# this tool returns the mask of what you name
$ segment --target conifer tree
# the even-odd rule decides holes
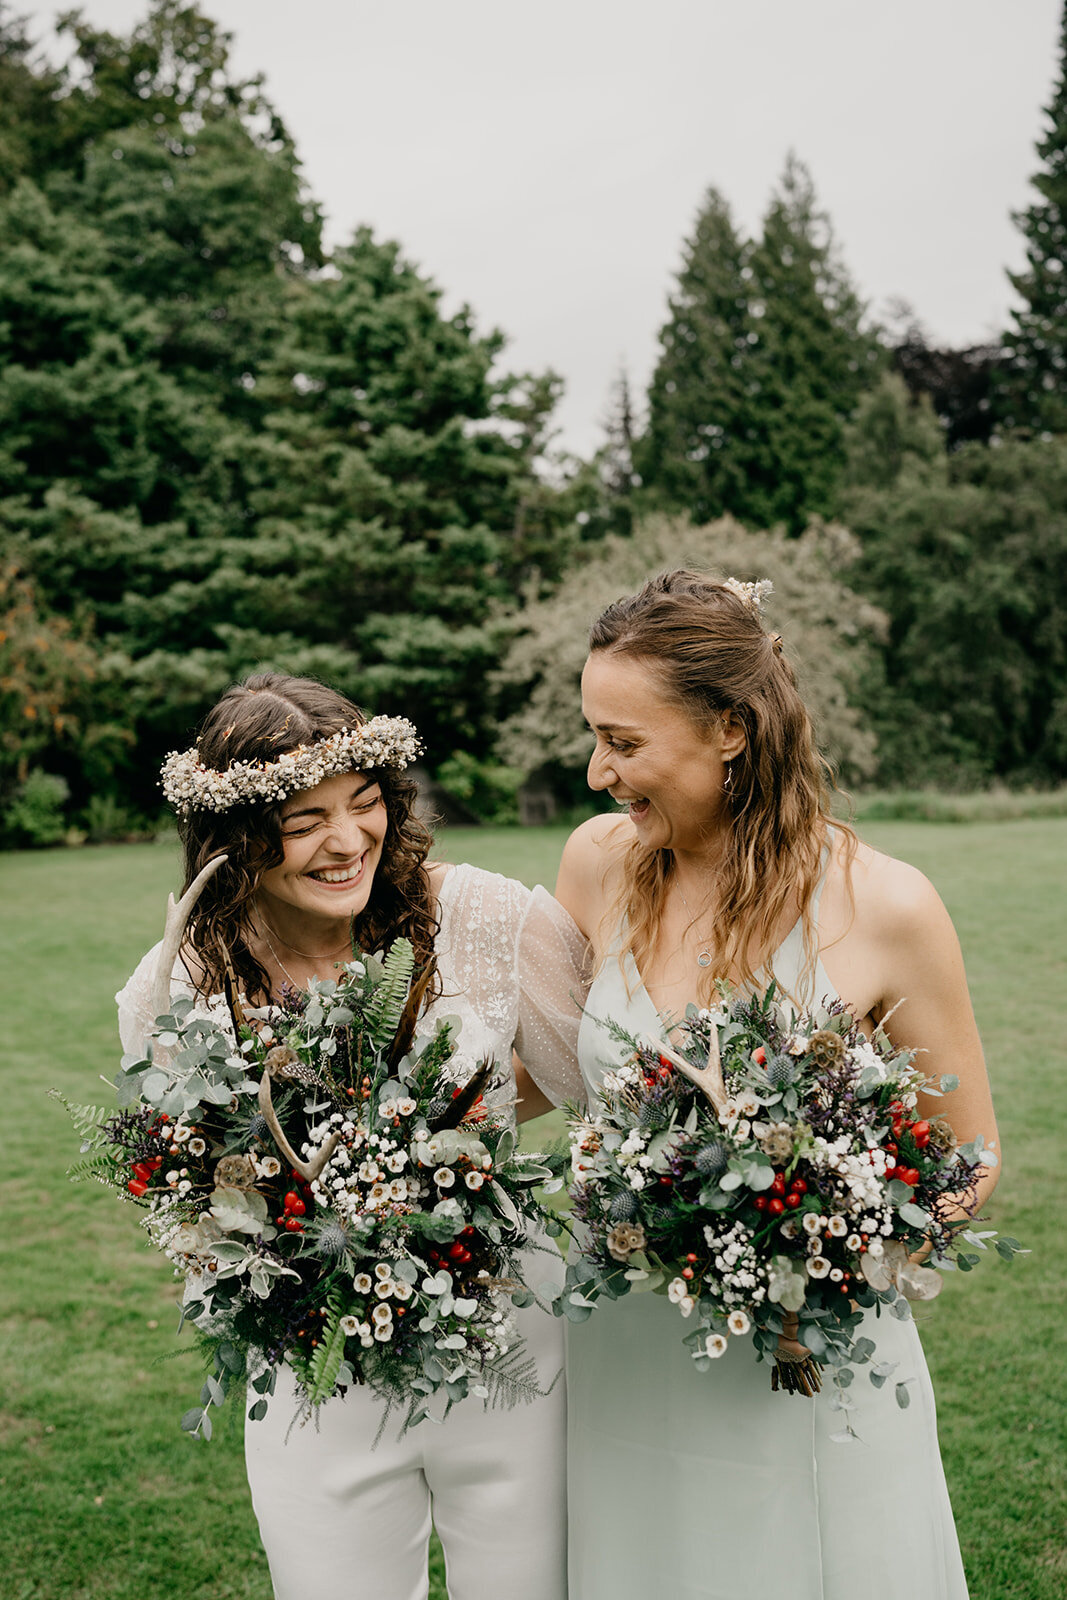
[[[859,396],[876,375],[881,355],[875,338],[862,327],[863,309],[839,256],[827,216],[818,207],[809,173],[792,155],[765,217],[761,240],[752,244],[739,237],[721,194],[710,189],[685,253],[649,394],[649,427],[637,455],[647,505],[686,512],[698,522],[729,512],[751,526],[781,525],[796,534],[812,514],[830,514],[843,457],[842,429]]]
[[[683,262],[669,304],[670,316],[660,333],[661,352],[648,391],[648,429],[636,452],[636,464],[650,505],[687,512],[699,523],[729,511],[743,518],[749,515],[748,484],[752,469],[751,348],[755,340],[749,302],[749,248],[737,233],[727,202],[716,188],[709,188],[683,251]]]
[[[1039,197],[1014,217],[1025,238],[1027,265],[1022,272],[1008,274],[1023,304],[1012,313],[1015,325],[1006,336],[1005,357],[1007,368],[999,388],[997,412],[1004,425],[1046,433],[1067,433],[1067,7],[1065,3],[1060,32],[1060,70],[1046,113],[1049,125],[1035,148],[1044,165],[1031,179]]]
[[[843,428],[861,394],[875,378],[880,358],[877,342],[862,326],[863,308],[840,257],[827,215],[819,209],[809,171],[792,153],[765,217],[762,236],[751,253],[752,295],[750,310],[756,334],[752,357],[752,413],[756,433],[746,489],[748,517],[763,526],[783,523],[795,533],[812,514],[830,514],[843,461]]]

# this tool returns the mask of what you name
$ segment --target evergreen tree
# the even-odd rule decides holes
[[[612,533],[626,537],[633,533],[635,496],[641,481],[635,469],[638,428],[629,376],[624,366],[611,385],[606,411],[602,420],[604,439],[589,461],[582,463],[568,487],[576,507],[576,519],[582,543],[588,543]]]
[[[761,240],[750,244],[739,237],[721,194],[710,189],[685,253],[649,394],[649,425],[637,455],[645,505],[684,511],[699,522],[728,512],[760,528],[780,523],[796,534],[810,516],[830,513],[843,457],[842,429],[859,396],[875,377],[881,355],[875,338],[862,327],[863,310],[839,257],[827,217],[818,208],[809,173],[792,155],[765,217]]]
[[[1015,326],[1006,336],[1005,353],[1008,368],[998,394],[998,417],[1007,426],[1049,433],[1067,433],[1067,8],[1065,4],[1060,33],[1060,72],[1046,113],[1049,125],[1036,147],[1044,167],[1031,179],[1039,197],[1015,218],[1025,237],[1027,264],[1022,272],[1008,275],[1023,305],[1012,313]]]
[[[997,778],[1062,782],[1067,768],[1067,441],[1006,440],[996,449],[970,443],[948,456],[930,406],[910,404],[901,380],[895,376],[863,401],[849,433],[849,463],[840,508],[863,549],[850,581],[891,614],[879,672],[868,676],[864,696],[881,751],[883,773],[899,785],[969,787]]]
[[[649,505],[684,511],[700,523],[727,511],[745,519],[750,513],[749,485],[753,469],[753,437],[751,349],[756,339],[750,305],[750,247],[738,236],[727,202],[717,189],[709,188],[683,251],[683,262],[669,304],[670,316],[660,333],[661,352],[648,390],[648,427],[636,451],[636,463]]]
[[[827,215],[819,209],[808,169],[791,154],[764,220],[762,237],[751,252],[752,294],[750,309],[756,332],[751,364],[755,448],[746,486],[749,516],[765,526],[781,523],[795,533],[812,514],[830,514],[843,461],[843,429],[860,396],[875,378],[881,355],[876,341],[862,326],[863,309],[838,252]]]

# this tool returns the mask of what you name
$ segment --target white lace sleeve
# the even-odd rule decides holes
[[[142,1056],[155,1018],[152,1014],[152,985],[161,943],[152,947],[144,956],[122,990],[115,997],[118,1008],[118,1022],[123,1055]],[[171,995],[182,994],[193,995],[194,989],[183,967],[177,964],[171,980]]]
[[[542,886],[535,887],[518,933],[517,960],[519,995],[519,1023],[515,1048],[527,1071],[548,1098],[558,1105],[565,1100],[584,1102],[585,1090],[577,1059],[578,1030],[588,987],[587,964],[588,942],[563,907]]]

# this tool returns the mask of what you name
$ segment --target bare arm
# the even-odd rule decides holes
[[[886,861],[879,877],[884,956],[883,995],[875,1016],[890,1015],[885,1028],[893,1042],[918,1049],[916,1064],[930,1079],[948,1073],[958,1077],[959,1087],[942,1097],[920,1096],[920,1116],[946,1118],[960,1143],[969,1143],[979,1134],[998,1154],[998,1166],[988,1168],[977,1189],[981,1206],[987,1201],[998,1181],[1000,1148],[990,1085],[968,990],[962,954],[952,921],[935,890],[921,874],[901,863]]]
[[[555,1108],[553,1101],[540,1089],[527,1072],[517,1054],[513,1053],[513,1069],[517,1094],[516,1119],[520,1124],[545,1114]]]

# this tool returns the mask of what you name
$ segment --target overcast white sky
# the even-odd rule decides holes
[[[266,73],[268,90],[294,134],[311,188],[326,208],[330,241],[341,242],[361,221],[392,238],[447,291],[447,307],[469,301],[483,327],[498,326],[509,336],[508,366],[557,369],[566,380],[561,443],[580,452],[595,447],[611,377],[625,361],[639,391],[647,382],[681,244],[709,182],[726,193],[743,228],[755,230],[790,146],[809,164],[858,286],[876,311],[897,295],[908,300],[937,341],[958,344],[980,341],[1001,328],[1012,296],[1004,268],[1021,263],[1021,243],[1008,213],[1028,202],[1041,114],[1056,73],[1060,0],[704,0],[212,0],[204,8],[234,35],[237,70]],[[122,32],[147,11],[147,0],[82,0],[92,22]],[[15,1],[42,36],[63,5]]]

